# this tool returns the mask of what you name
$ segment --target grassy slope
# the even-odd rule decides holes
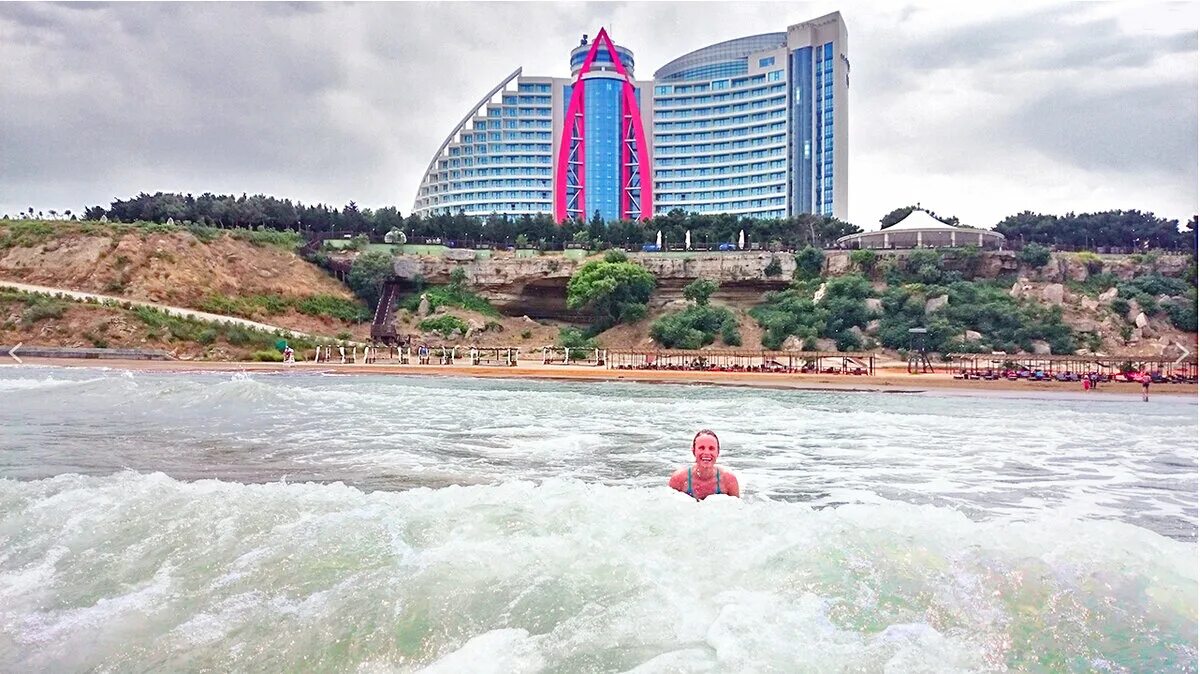
[[[23,282],[88,291],[157,302],[273,323],[316,334],[348,333],[360,338],[368,335],[370,312],[345,286],[294,253],[301,240],[294,232],[230,230],[149,223],[124,223],[0,220],[0,277]]]

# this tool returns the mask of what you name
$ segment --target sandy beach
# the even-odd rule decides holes
[[[1030,394],[1077,397],[1089,397],[1121,395],[1140,398],[1140,387],[1133,383],[1113,382],[1100,386],[1098,390],[1085,393],[1078,382],[988,381],[960,380],[947,373],[912,375],[903,370],[877,369],[875,375],[750,373],[650,370],[622,370],[582,366],[554,365],[526,362],[514,367],[455,365],[346,364],[301,362],[293,364],[248,362],[169,361],[24,358],[25,364],[67,367],[103,367],[156,372],[319,372],[348,375],[356,374],[436,376],[586,381],[622,381],[646,383],[701,384],[766,388],[905,393],[919,393],[931,391],[969,395],[999,395]],[[1153,384],[1150,395],[1197,396],[1197,386],[1191,384]]]

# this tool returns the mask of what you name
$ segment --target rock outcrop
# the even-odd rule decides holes
[[[411,255],[394,257],[393,268],[398,279],[410,281],[420,278],[427,283],[446,284],[453,268],[464,267],[473,289],[507,315],[518,316],[525,314],[540,319],[587,321],[590,317],[566,307],[566,286],[572,274],[587,261],[556,255],[520,257],[500,253],[488,258],[475,259],[475,250],[451,250],[446,253],[456,252],[455,258]],[[652,306],[662,306],[682,298],[682,288],[697,278],[710,278],[721,284],[713,299],[733,303],[757,303],[764,292],[785,289],[793,277],[796,264],[793,256],[783,253],[753,251],[733,253],[698,253],[686,256],[631,254],[630,259],[647,268],[658,279]],[[773,259],[781,265],[781,274],[769,278],[764,272]]]

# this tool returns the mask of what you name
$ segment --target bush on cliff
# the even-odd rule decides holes
[[[627,262],[611,262],[594,260],[584,264],[570,278],[567,288],[567,304],[570,309],[589,309],[593,315],[592,332],[599,332],[619,323],[633,323],[645,316],[647,303],[655,285],[655,277],[648,271],[639,265]]]
[[[653,339],[666,348],[687,349],[697,349],[715,342],[718,334],[727,346],[741,346],[741,337],[737,327],[737,321],[732,311],[724,307],[700,306],[693,306],[681,312],[676,312],[662,316],[651,325],[650,334]]]
[[[442,335],[444,338],[448,338],[457,332],[463,335],[467,333],[469,326],[461,319],[452,315],[447,314],[426,319],[419,323],[418,328],[423,332],[435,332]]]
[[[684,298],[692,302],[697,306],[703,306],[707,305],[712,294],[714,294],[719,287],[719,283],[713,280],[704,278],[698,278],[684,287],[683,292]]]
[[[347,282],[351,289],[370,307],[375,307],[379,299],[383,284],[392,277],[394,273],[391,254],[381,251],[370,251],[361,254],[356,257],[347,276]]]
[[[794,273],[794,278],[802,280],[806,280],[819,277],[822,273],[824,261],[824,254],[822,250],[812,247],[810,244],[799,251],[795,255],[796,267]]]
[[[1017,257],[1021,262],[1034,268],[1040,268],[1048,264],[1051,258],[1050,250],[1046,247],[1037,243],[1028,243],[1018,252]]]

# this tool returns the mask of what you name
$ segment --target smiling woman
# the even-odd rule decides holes
[[[740,487],[734,474],[727,469],[723,471],[716,462],[720,452],[719,440],[715,432],[703,428],[694,436],[692,450],[695,461],[694,466],[679,470],[672,475],[669,484],[673,489],[686,493],[700,501],[708,496],[724,494],[740,498]]]

